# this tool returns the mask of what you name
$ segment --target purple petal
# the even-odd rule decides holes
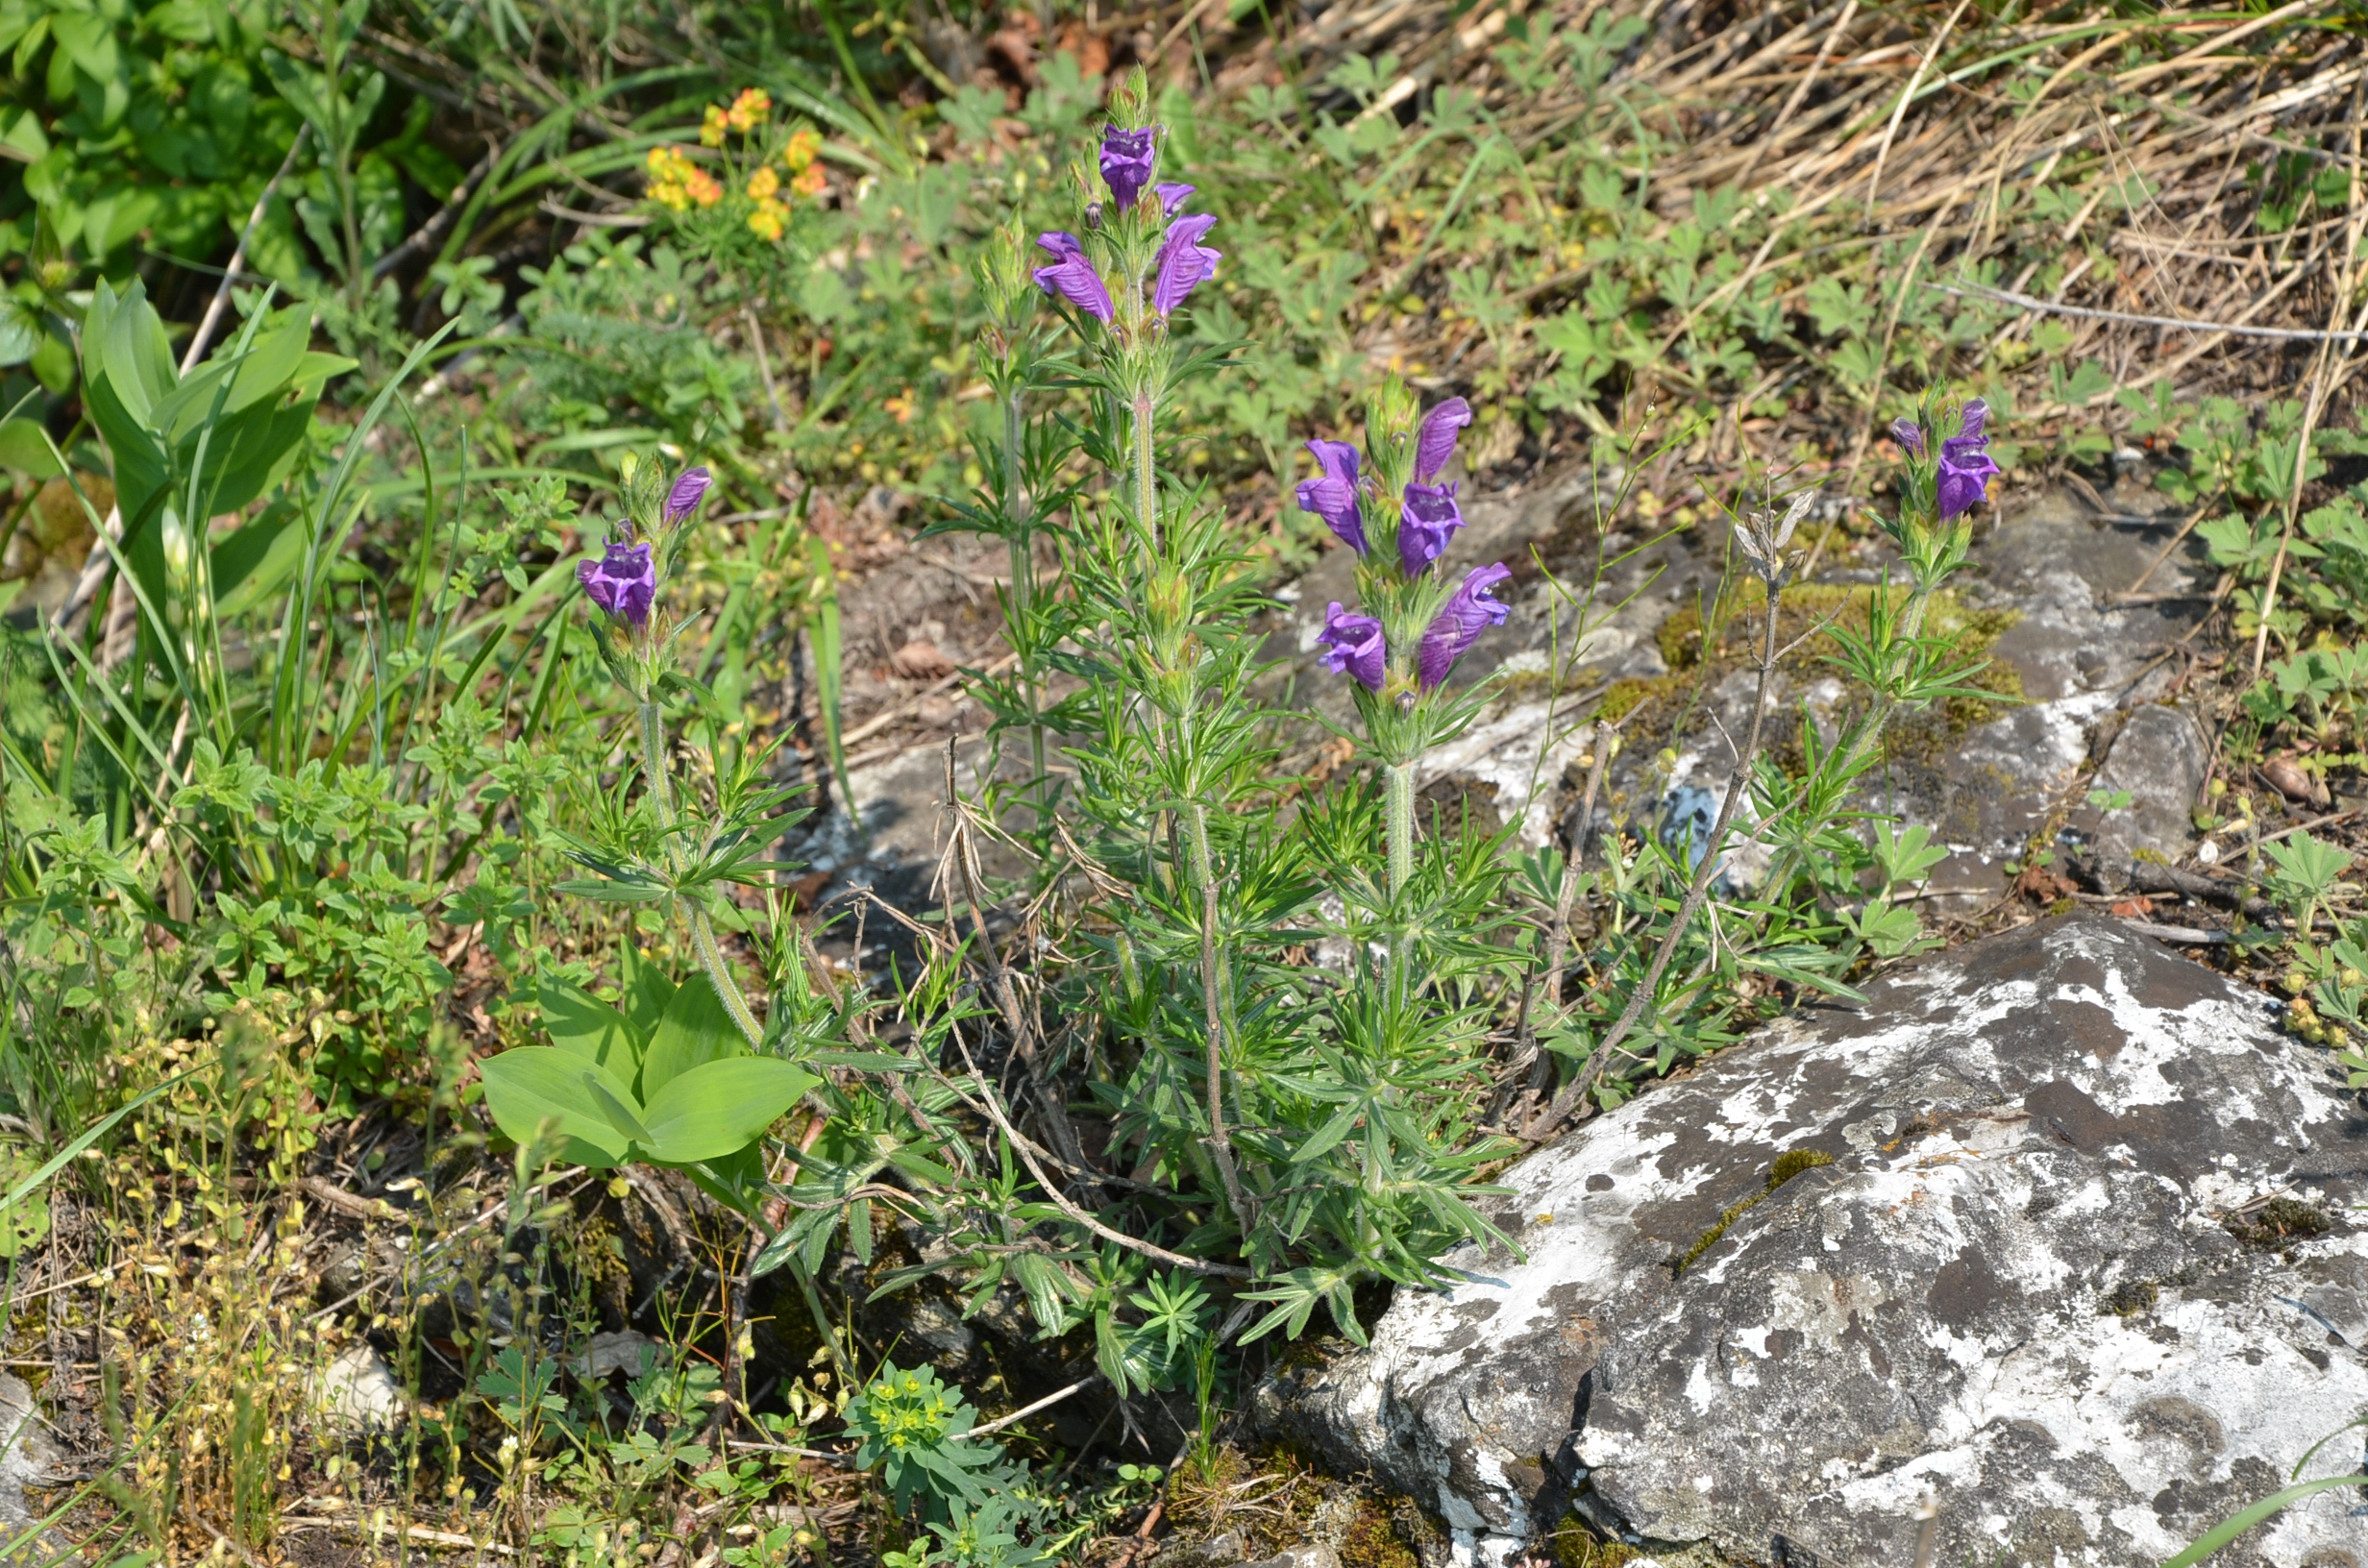
[[[1978,398],[1969,401],[1962,406],[1961,425],[1958,439],[1980,443],[1986,441],[1986,423],[1989,413],[1986,401]]]
[[[1467,401],[1457,396],[1434,407],[1424,416],[1418,433],[1414,478],[1418,482],[1430,483],[1447,465],[1455,452],[1459,430],[1472,423],[1472,412]]]
[[[1425,691],[1436,688],[1487,627],[1504,623],[1510,608],[1490,597],[1495,586],[1510,578],[1510,570],[1498,562],[1472,570],[1425,632],[1418,649],[1418,682]]]
[[[1456,499],[1457,486],[1409,483],[1403,493],[1404,503],[1398,534],[1401,566],[1409,576],[1418,576],[1442,555],[1452,533],[1465,525]]]
[[[662,511],[663,522],[669,527],[677,526],[686,520],[698,508],[712,481],[711,472],[705,466],[697,466],[684,471],[672,485]]]
[[[1170,227],[1158,259],[1152,305],[1162,318],[1170,316],[1198,283],[1211,278],[1221,253],[1197,243],[1217,220],[1211,214],[1195,214],[1175,220]]]
[[[1109,293],[1076,237],[1064,232],[1048,232],[1039,236],[1038,246],[1056,257],[1055,262],[1034,269],[1034,281],[1048,295],[1057,295],[1107,325],[1113,320],[1114,312]]]
[[[1125,130],[1114,125],[1105,128],[1099,153],[1099,169],[1120,209],[1131,208],[1148,182],[1153,168],[1156,138],[1154,129]]]
[[[1327,649],[1322,660],[1332,672],[1347,674],[1370,691],[1380,691],[1386,672],[1386,647],[1381,623],[1374,617],[1344,613],[1344,606],[1335,600],[1328,607],[1325,624],[1317,640]]]
[[[1160,205],[1163,216],[1172,218],[1183,202],[1193,194],[1196,187],[1189,184],[1175,183],[1163,183],[1153,185],[1153,193]]]
[[[1369,548],[1362,521],[1358,483],[1359,458],[1355,448],[1345,443],[1318,439],[1307,442],[1307,450],[1316,457],[1323,473],[1320,478],[1303,481],[1297,487],[1297,499],[1301,509],[1323,520],[1336,535],[1363,557]]]
[[[624,620],[638,628],[646,624],[654,594],[654,570],[650,544],[610,542],[602,559],[580,561],[576,574],[588,598],[611,618]]]
[[[1894,420],[1890,428],[1890,432],[1894,440],[1910,457],[1922,457],[1926,452],[1922,429],[1915,422],[1905,417]]]
[[[1986,500],[1987,480],[2001,472],[1999,465],[1976,442],[1961,437],[1944,443],[1939,466],[1936,500],[1938,514],[1943,522],[1954,518]]]

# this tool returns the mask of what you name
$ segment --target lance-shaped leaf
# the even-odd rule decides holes
[[[686,1164],[722,1159],[750,1144],[819,1081],[813,1075],[778,1058],[746,1056],[699,1065],[673,1078],[650,1098],[641,1117],[650,1137],[641,1144],[650,1159],[666,1164]]]
[[[555,1120],[558,1132],[567,1141],[560,1158],[594,1168],[605,1168],[627,1162],[630,1137],[616,1126],[593,1086],[600,1085],[613,1101],[626,1101],[625,1087],[609,1069],[567,1049],[531,1045],[506,1051],[480,1064],[485,1102],[500,1131],[522,1146],[535,1139],[545,1122]]]

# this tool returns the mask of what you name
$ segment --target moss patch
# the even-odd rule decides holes
[[[2326,1235],[2334,1228],[2333,1221],[2316,1207],[2283,1196],[2273,1198],[2253,1212],[2226,1216],[2223,1227],[2247,1245],[2264,1249],[2275,1249],[2294,1242]]]
[[[1600,1540],[1576,1513],[1568,1513],[1550,1538],[1551,1555],[1558,1568],[1618,1568],[1634,1559],[1647,1555],[1640,1549],[1617,1542]]]
[[[1683,1256],[1670,1261],[1673,1274],[1681,1274],[1723,1236],[1736,1220],[1794,1177],[1809,1169],[1834,1164],[1832,1155],[1816,1149],[1797,1149],[1781,1154],[1770,1167],[1764,1188],[1759,1192],[1722,1211],[1718,1221],[1702,1235]]]
[[[1401,1532],[1392,1509],[1376,1499],[1369,1497],[1360,1499],[1336,1549],[1344,1568],[1419,1568],[1419,1556]]]

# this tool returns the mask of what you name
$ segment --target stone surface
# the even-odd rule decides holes
[[[1457,1532],[1460,1556],[1502,1562],[1576,1507],[1628,1538],[1758,1562],[1908,1563],[1924,1504],[1938,1506],[1940,1563],[2154,1565],[2235,1508],[2271,1491],[2308,1448],[2368,1408],[2368,1237],[2345,1217],[2368,1182],[2368,1120],[2322,1054],[2277,1032],[2263,999],[2108,920],[2080,916],[2005,934],[1872,984],[1863,1007],[1804,1013],[1589,1124],[1506,1171],[1503,1223],[1526,1256],[1450,1254],[1467,1282],[1446,1292],[1401,1292],[1364,1350],[1279,1376],[1260,1396],[1266,1414],[1352,1470],[1366,1469],[1433,1504]],[[2368,1562],[2368,1525],[2343,1491],[2292,1508],[2250,1546],[2252,1562],[2332,1568]],[[2240,1244],[2223,1219],[2272,1194],[2310,1204],[2331,1219],[2329,1233],[2272,1253]],[[1675,1279],[1671,1264],[1795,1149],[1832,1156],[1767,1194]],[[2306,1474],[2342,1474],[2361,1461],[2356,1434],[2321,1450]]]
[[[401,1421],[406,1403],[404,1392],[392,1370],[371,1346],[359,1343],[341,1353],[322,1371],[314,1383],[312,1405],[333,1431],[357,1435],[390,1430]]]
[[[2142,850],[2171,861],[2184,856],[2196,837],[2193,815],[2206,782],[2209,755],[2207,738],[2197,717],[2184,709],[2161,704],[2137,706],[2115,734],[2093,781],[2093,789],[2129,794],[2131,804],[2102,814],[2083,813],[2094,840],[2125,858]]]
[[[48,1528],[46,1520],[28,1507],[25,1487],[56,1484],[60,1455],[47,1431],[28,1384],[12,1374],[0,1373],[0,1544],[8,1547],[8,1560],[14,1564],[77,1560],[70,1545]]]

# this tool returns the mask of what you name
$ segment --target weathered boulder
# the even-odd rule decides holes
[[[1915,1559],[1920,1509],[1938,1507],[1937,1563],[2151,1565],[2279,1483],[2308,1449],[2368,1407],[2368,1235],[2347,1217],[2368,1176],[2368,1118],[2321,1053],[2276,1032],[2264,999],[2112,922],[2079,916],[1998,936],[1871,985],[1864,1006],[1803,1012],[1513,1166],[1501,1221],[1526,1256],[1451,1254],[1467,1282],[1444,1293],[1401,1292],[1364,1350],[1280,1375],[1261,1392],[1266,1413],[1348,1468],[1369,1470],[1438,1507],[1466,1560],[1500,1561],[1577,1510],[1625,1537],[1750,1562],[1906,1565]],[[2344,1489],[2320,1495],[2248,1536],[2235,1560],[2324,1568],[2368,1565],[2368,1523]],[[2340,1475],[2361,1462],[2356,1433],[2322,1448],[2305,1474]],[[1731,1222],[1679,1272],[1675,1265],[1731,1213]]]

